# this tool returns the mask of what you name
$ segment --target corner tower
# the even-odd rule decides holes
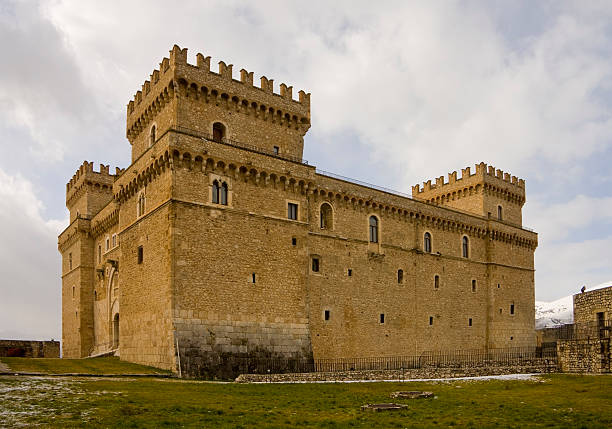
[[[462,176],[458,179],[456,171],[448,174],[448,183],[443,176],[436,178],[434,185],[431,180],[423,183],[423,188],[418,184],[412,187],[412,194],[413,198],[437,205],[446,206],[489,218],[505,221],[522,227],[522,208],[525,203],[525,181],[481,162],[475,166],[475,174],[471,173],[471,167],[462,169]]]
[[[210,58],[198,53],[196,66],[187,62],[187,50],[174,45],[169,57],[162,60],[159,70],[155,70],[127,106],[127,137],[132,147],[132,162],[140,156],[171,128],[179,127],[183,132],[192,132],[198,136],[230,143],[234,141],[247,142],[255,149],[263,152],[301,160],[303,151],[303,137],[310,126],[310,94],[299,90],[297,101],[293,97],[293,88],[282,83],[278,93],[274,93],[274,81],[264,76],[260,77],[260,87],[254,86],[252,73],[242,68],[239,81],[233,78],[233,67],[220,60],[217,73],[210,69]],[[270,125],[262,127],[262,121]]]

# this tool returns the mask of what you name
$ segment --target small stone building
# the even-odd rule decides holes
[[[114,351],[127,360],[177,371],[179,359],[184,373],[199,374],[208,364],[232,356],[271,356],[329,358],[407,355],[435,351],[535,346],[534,317],[534,254],[538,234],[522,226],[522,208],[525,202],[525,181],[482,163],[412,188],[412,197],[321,171],[303,159],[304,137],[311,125],[310,94],[300,91],[295,99],[292,87],[282,83],[277,94],[274,81],[263,76],[256,87],[252,73],[242,69],[235,79],[232,66],[220,61],[216,72],[211,69],[210,58],[197,53],[196,64],[187,63],[187,50],[175,46],[127,105],[127,138],[133,150],[130,166],[111,172],[108,166],[84,162],[66,186],[66,204],[70,212],[70,224],[59,236],[58,246],[62,256],[62,330],[65,357],[82,357]]]

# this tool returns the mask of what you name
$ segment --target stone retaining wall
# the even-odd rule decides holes
[[[235,381],[239,383],[272,382],[305,382],[326,381],[330,382],[345,381],[374,380],[413,380],[435,378],[446,378],[469,377],[526,373],[549,373],[558,372],[558,366],[555,359],[509,366],[501,366],[455,367],[426,367],[417,369],[358,371],[334,372],[293,373],[279,374],[241,374]]]
[[[39,341],[17,340],[0,340],[0,357],[15,356],[42,358],[60,358],[60,341]]]
[[[610,364],[612,357],[610,343],[610,339],[586,339],[582,340],[561,340],[557,342],[557,350],[561,372],[600,373],[608,373],[612,370]]]

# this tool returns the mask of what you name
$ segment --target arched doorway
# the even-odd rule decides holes
[[[119,346],[119,313],[116,313],[113,319],[113,349],[117,349]]]

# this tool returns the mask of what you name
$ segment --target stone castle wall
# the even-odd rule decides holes
[[[132,147],[132,165],[111,175],[76,174],[68,187],[67,206],[93,216],[76,220],[58,239],[63,258],[63,339],[70,356],[85,356],[113,349],[118,337],[121,359],[177,370],[179,359],[184,373],[202,376],[224,356],[284,357],[337,357],[386,356],[448,350],[535,346],[533,255],[537,242],[536,234],[512,223],[490,218],[482,212],[502,201],[513,201],[519,212],[525,200],[518,197],[521,187],[510,179],[479,176],[480,191],[469,195],[470,207],[431,203],[421,196],[414,200],[324,175],[302,161],[303,137],[310,125],[310,98],[302,91],[296,101],[285,84],[277,95],[266,78],[259,87],[252,86],[252,74],[243,72],[239,81],[232,78],[231,67],[221,64],[219,73],[211,73],[203,56],[195,67],[186,63],[186,51],[176,47],[128,106],[127,134]],[[229,186],[227,205],[212,202],[212,185],[215,180]],[[222,143],[209,140],[215,122],[224,123],[227,133]],[[378,218],[379,242],[369,242],[369,217]],[[332,215],[326,228],[321,228],[321,204],[329,204]],[[288,219],[288,203],[298,204],[297,219]],[[432,252],[424,252],[424,233],[432,235]],[[112,178],[111,200],[100,207],[101,198],[109,198],[108,179]],[[469,240],[469,256],[461,254],[464,236]],[[79,287],[76,299],[70,296],[73,284]],[[73,270],[65,265],[72,252]],[[319,271],[313,271],[313,258],[319,262]],[[92,184],[81,187],[85,176]],[[154,140],[149,132],[156,127]]]
[[[573,299],[574,315],[574,323],[597,323],[597,313],[604,313],[604,320],[610,321],[612,313],[612,287],[605,288],[574,295]]]
[[[0,340],[0,357],[5,357],[9,356],[20,357],[45,358],[60,358],[60,341],[41,341],[19,340]]]

